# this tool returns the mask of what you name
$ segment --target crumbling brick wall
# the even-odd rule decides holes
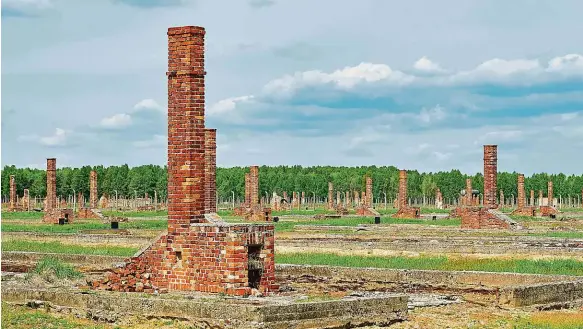
[[[99,198],[98,207],[101,208],[106,208],[108,207],[108,203],[109,201],[106,195],[104,193],[100,199]]]
[[[62,209],[54,208],[44,212],[44,213],[42,222],[52,224],[60,224],[60,220],[64,222],[64,224],[68,224],[74,222],[74,215],[72,209]]]
[[[90,173],[90,208],[95,210],[98,206],[98,191],[97,186],[98,188],[97,179],[97,172],[93,169]]]
[[[407,200],[407,170],[400,170],[399,175],[399,180],[398,205],[398,211],[391,217],[398,218],[420,218],[420,208],[416,207],[409,207]]]
[[[506,221],[502,220],[493,213],[488,209],[484,207],[479,207],[471,206],[469,207],[461,207],[457,210],[462,218],[461,225],[461,229],[510,229],[511,227],[510,223]]]
[[[484,145],[484,207],[491,209],[497,208],[496,198],[497,184],[497,145]]]
[[[57,208],[56,182],[56,158],[47,158],[47,170],[46,175],[47,179],[46,194],[46,200],[45,211],[49,211],[49,210]]]

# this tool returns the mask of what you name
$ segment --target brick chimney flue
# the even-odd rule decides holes
[[[492,209],[497,208],[496,196],[497,190],[497,145],[484,145],[484,207]]]
[[[47,175],[46,198],[46,204],[45,211],[50,210],[57,208],[56,184],[56,158],[47,158],[47,170],[46,177]]]

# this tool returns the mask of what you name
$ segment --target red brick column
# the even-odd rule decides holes
[[[523,209],[526,205],[526,198],[524,186],[524,175],[519,173],[518,178],[518,206],[517,204],[518,209]]]
[[[500,198],[499,203],[501,207],[504,207],[505,201],[504,193],[503,190],[500,190]]]
[[[368,208],[372,208],[373,200],[373,188],[372,177],[367,176],[366,179],[366,201],[365,206]]]
[[[539,190],[539,205],[541,205],[542,207],[543,203],[542,205],[543,195],[543,191],[541,190]]]
[[[328,205],[328,209],[330,210],[334,208],[333,201],[333,184],[334,183],[330,182],[328,184],[328,201],[327,199]]]
[[[399,182],[398,203],[398,207],[401,208],[406,208],[407,206],[407,171],[405,170],[400,170],[399,177]]]
[[[28,211],[29,209],[30,200],[29,189],[24,189],[23,193],[23,199],[22,203],[23,209],[21,210],[25,211]]]
[[[245,206],[249,207],[250,205],[250,185],[251,187],[250,178],[250,173],[245,173],[245,201],[244,199]]]
[[[554,182],[550,181],[548,183],[548,190],[547,195],[548,201],[548,205],[551,206],[553,205],[553,183]]]
[[[47,158],[47,172],[46,177],[47,175],[46,199],[46,203],[45,212],[49,210],[56,209],[57,207],[56,184],[56,158]]]
[[[258,166],[251,166],[250,169],[250,201],[251,207],[259,205],[259,177]]]
[[[170,235],[180,232],[186,232],[191,222],[204,222],[205,200],[205,147],[204,143],[205,135],[205,101],[204,40],[205,30],[201,27],[187,26],[169,28],[167,33],[168,37],[168,194],[168,230]]]
[[[531,189],[530,192],[530,206],[535,206],[535,195],[534,190]]]
[[[205,213],[216,213],[217,209],[216,208],[217,199],[216,194],[216,129],[206,129],[205,130]]]
[[[496,198],[497,184],[497,145],[484,145],[484,207],[489,208],[497,208]]]
[[[16,209],[16,190],[15,177],[14,175],[10,175],[10,191],[9,210],[11,210],[11,211]]]
[[[472,197],[473,191],[471,179],[467,178],[469,179],[466,179],[466,193],[465,200],[464,202],[466,206],[473,206],[473,195]]]
[[[90,208],[92,209],[96,209],[98,205],[98,200],[97,179],[97,175],[96,171],[92,170],[90,173]]]

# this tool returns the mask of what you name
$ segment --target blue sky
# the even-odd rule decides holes
[[[65,0],[2,0],[2,163],[44,168],[46,157],[57,157],[59,166],[166,163],[166,87],[167,27],[197,24],[206,28],[207,126],[218,129],[218,166],[262,164],[339,165],[394,165],[400,168],[428,171],[459,169],[470,174],[482,171],[482,144],[499,144],[499,169],[504,171],[583,173],[583,36],[582,1],[478,1],[456,0],[435,1],[335,0],[111,0],[89,1]]]

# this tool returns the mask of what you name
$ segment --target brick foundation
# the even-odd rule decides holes
[[[540,206],[539,208],[539,212],[540,216],[546,217],[550,217],[552,215],[556,215],[559,213],[557,209],[551,206],[546,206],[546,205],[544,206]]]
[[[54,208],[44,213],[42,221],[45,223],[54,224],[60,224],[60,219],[64,221],[64,224],[71,224],[74,220],[74,214],[72,209],[60,209]]]
[[[416,207],[409,207],[407,200],[407,170],[400,170],[399,177],[399,188],[398,199],[397,203],[399,208],[397,212],[391,216],[394,218],[420,218],[420,208]]]
[[[92,282],[92,288],[120,291],[162,292],[176,290],[184,290],[219,293],[242,296],[254,293],[254,289],[265,294],[269,294],[278,290],[275,280],[274,251],[274,226],[270,224],[243,224],[237,225],[225,223],[215,212],[208,215],[206,187],[211,184],[207,179],[207,158],[205,142],[204,107],[204,28],[188,26],[169,28],[168,34],[168,231],[157,238],[154,242],[131,258],[121,267],[110,272],[105,279]],[[251,209],[259,207],[258,192],[258,167],[251,167],[246,192]],[[270,208],[266,208],[270,216]]]
[[[496,200],[497,184],[497,145],[484,145],[484,207],[491,209],[494,209],[498,207]]]
[[[461,218],[461,229],[515,229],[519,228],[518,224],[502,213],[496,210],[473,206],[471,207],[458,207],[456,211]]]
[[[76,216],[76,218],[83,219],[100,219],[99,215],[97,213],[94,209],[86,208],[81,208],[77,211]]]

